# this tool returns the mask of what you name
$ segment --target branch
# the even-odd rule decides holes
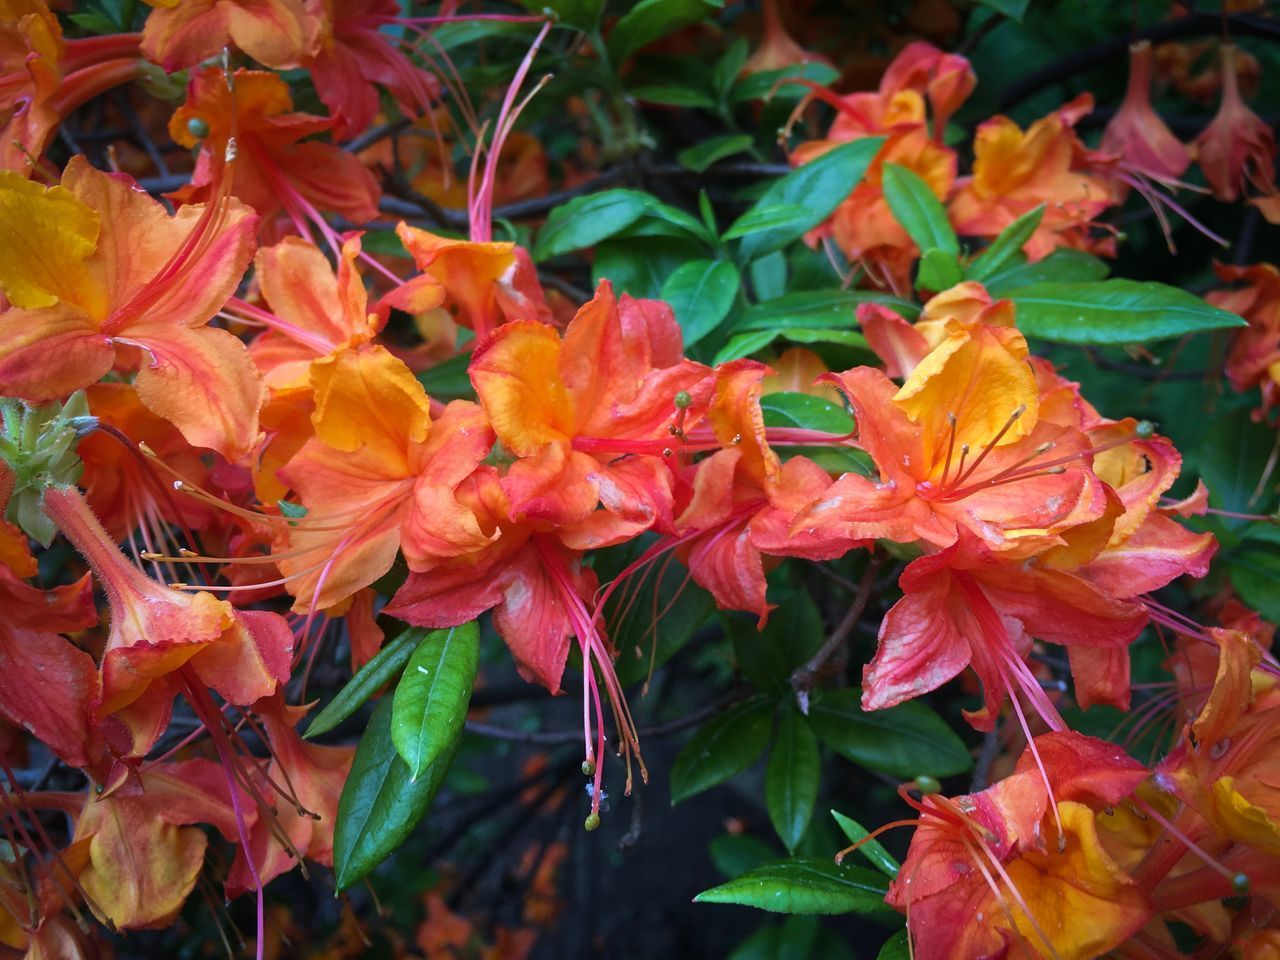
[[[821,669],[836,651],[845,644],[864,612],[870,598],[881,563],[880,555],[873,552],[860,581],[854,598],[847,612],[818,651],[804,664],[793,671],[789,681],[795,693],[798,706],[803,714],[809,715],[809,694]]]
[[[1152,26],[1121,37],[1116,37],[1059,59],[1027,75],[1007,89],[1000,98],[1000,109],[1004,112],[1047,87],[1088,70],[1112,64],[1125,57],[1129,44],[1144,39],[1159,42],[1201,35],[1218,35],[1225,27],[1231,34],[1257,37],[1275,42],[1280,40],[1280,23],[1243,15],[1223,15],[1197,12]]]

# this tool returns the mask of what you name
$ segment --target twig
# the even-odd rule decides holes
[[[1254,36],[1274,42],[1280,41],[1280,26],[1273,21],[1242,15],[1221,16],[1215,13],[1191,13],[1183,17],[1153,25],[1145,29],[1111,39],[1061,58],[1025,76],[1008,88],[1000,97],[1000,110],[1005,111],[1049,86],[1080,74],[1085,71],[1114,63],[1117,58],[1123,58],[1130,43],[1143,39],[1158,42],[1200,35],[1217,35],[1226,23],[1232,35]]]
[[[581,730],[528,731],[494,725],[477,721],[467,720],[465,728],[468,732],[487,737],[515,742],[542,745],[555,745],[580,742],[583,735]],[[641,738],[666,736],[696,725],[720,712],[726,707],[744,698],[744,691],[733,690],[705,706],[679,718],[638,729],[638,734]]]
[[[807,715],[809,711],[809,695],[819,672],[834,653],[845,643],[860,619],[869,601],[881,563],[879,555],[873,552],[859,583],[857,591],[847,612],[818,651],[804,664],[794,670],[790,678],[790,683],[795,693],[797,703],[802,713]]]
[[[976,793],[984,789],[987,785],[991,768],[999,752],[1000,740],[1000,730],[997,723],[985,736],[975,765],[973,777],[970,786],[970,793]]]

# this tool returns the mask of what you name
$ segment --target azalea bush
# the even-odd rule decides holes
[[[388,0],[12,0],[0,16],[0,957],[558,957],[1273,958],[1280,950],[1280,666],[1270,646],[1280,610],[1280,212],[1272,106],[1280,102],[1280,27],[1267,4],[1174,2],[586,0],[418,4]]]

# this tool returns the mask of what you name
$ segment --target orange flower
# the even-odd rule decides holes
[[[1280,222],[1280,204],[1274,179],[1276,147],[1274,134],[1270,127],[1245,104],[1240,92],[1236,64],[1237,48],[1232,44],[1223,44],[1221,48],[1223,79],[1221,103],[1217,115],[1194,142],[1197,160],[1216,197],[1226,202],[1233,202],[1244,197],[1250,185],[1263,196],[1249,201],[1259,207],[1270,223]]]
[[[359,225],[377,217],[380,190],[376,180],[355,156],[331,144],[302,139],[330,129],[333,119],[293,112],[289,87],[278,74],[237,69],[230,90],[226,75],[219,69],[210,67],[193,74],[185,103],[173,115],[168,129],[175,142],[187,147],[201,147],[192,182],[172,196],[185,204],[206,198],[223,177],[228,166],[228,142],[234,134],[236,147],[230,191],[258,211],[267,227],[273,227],[277,216],[282,210],[305,237],[309,235],[308,223],[321,224],[320,211],[334,212]]]
[[[834,539],[888,538],[901,543],[921,542],[942,548],[954,543],[963,527],[993,550],[1025,556],[1061,542],[1062,532],[1100,517],[1106,504],[1102,486],[1089,467],[1090,445],[1081,429],[1040,416],[1039,390],[1022,335],[1012,326],[1013,314],[1007,305],[992,304],[980,286],[968,284],[940,295],[926,305],[922,323],[894,334],[903,340],[901,367],[911,372],[900,389],[881,371],[862,367],[822,378],[844,392],[856,412],[859,445],[870,454],[879,472],[878,479],[847,472],[825,495],[798,516],[792,529]]]
[[[52,133],[70,111],[111,88],[141,77],[144,64],[138,56],[137,34],[112,35],[65,41],[58,20],[43,0],[8,0],[0,5],[0,127],[0,169],[26,171],[31,161],[39,160]]]
[[[153,8],[144,26],[142,48],[146,56],[171,73],[191,67],[216,55],[231,42],[266,67],[283,69],[299,66],[306,57],[314,55],[326,39],[329,28],[326,5],[318,0],[147,0]]]
[[[245,860],[246,854],[253,857],[259,879],[264,884],[299,865],[299,855],[324,866],[333,866],[333,833],[337,817],[338,803],[354,757],[355,746],[332,747],[306,743],[294,728],[308,708],[287,706],[280,697],[254,705],[255,713],[261,718],[270,742],[272,757],[264,775],[257,778],[260,791],[266,794],[269,783],[287,784],[295,806],[282,805],[274,825],[262,817],[255,821],[250,832],[250,851],[241,850],[227,880],[227,896],[234,897],[257,886]],[[287,850],[277,837],[282,832],[287,837],[291,848]]]
[[[1103,152],[1115,155],[1136,172],[1159,181],[1176,181],[1192,162],[1188,150],[1173,134],[1152,107],[1150,97],[1152,50],[1149,40],[1130,45],[1130,62],[1128,84],[1125,97],[1120,109],[1106,127],[1100,145]]]
[[[476,392],[503,447],[517,458],[501,482],[514,518],[557,524],[566,542],[582,549],[618,543],[650,528],[671,530],[671,473],[662,453],[676,442],[671,428],[694,421],[699,412],[691,394],[687,407],[677,407],[677,395],[696,389],[707,377],[707,368],[682,358],[679,328],[666,305],[624,297],[617,303],[607,281],[602,281],[594,299],[583,307],[565,329],[563,338],[550,326],[528,320],[504,324],[475,348],[470,369]]]
[[[1040,225],[1026,245],[1026,254],[1036,261],[1061,246],[1106,252],[1110,245],[1091,237],[1090,230],[1097,216],[1115,202],[1107,182],[1091,172],[1093,161],[1076,136],[1072,126],[1094,106],[1090,95],[1086,94],[1035,122],[1024,132],[1010,119],[1000,116],[982,122],[975,137],[973,175],[965,180],[948,208],[958,234],[993,238],[1018,217],[1043,204],[1047,207]]]
[[[977,794],[952,798],[926,794],[919,802],[904,796],[920,813],[918,827],[897,878],[891,884],[887,901],[907,914],[908,930],[916,955],[941,960],[969,960],[1002,955],[1077,960],[1091,960],[1124,943],[1146,923],[1152,912],[1145,893],[1101,846],[1096,812],[1127,797],[1147,775],[1144,769],[1110,744],[1070,732],[1040,736],[1020,761],[1015,774]]]
[[[429,398],[405,365],[380,346],[363,350],[342,352],[312,364],[311,381],[315,395],[314,436],[278,475],[297,492],[308,516],[285,528],[289,552],[278,557],[298,611],[326,609],[348,598],[387,571],[401,548],[411,569],[421,569],[437,560],[473,552],[490,542],[471,511],[458,501],[455,491],[488,454],[494,438],[479,406],[468,401],[451,402],[437,419],[431,416]]]
[[[1261,388],[1261,401],[1254,414],[1255,419],[1265,419],[1280,403],[1280,269],[1267,262],[1242,267],[1215,264],[1218,277],[1225,282],[1244,282],[1241,287],[1211,292],[1206,299],[1215,306],[1237,313],[1248,321],[1250,327],[1235,333],[1226,364],[1226,372],[1234,389],[1243,393],[1255,387]]]
[[[778,70],[811,62],[828,62],[825,58],[805,50],[788,34],[778,11],[777,0],[764,0],[762,5],[763,31],[759,44],[744,64],[742,72],[748,74]]]
[[[276,614],[262,611],[239,611],[207,592],[188,593],[169,588],[147,578],[122,555],[75,488],[50,487],[44,494],[45,510],[89,564],[108,597],[111,611],[110,629],[101,663],[101,690],[96,707],[97,718],[104,718],[140,702],[144,711],[164,714],[177,686],[174,674],[187,664],[200,681],[216,690],[226,701],[244,706],[272,693],[289,675],[293,636],[284,620]]]
[[[229,332],[207,325],[237,286],[252,254],[256,216],[235,200],[222,200],[210,208],[191,207],[169,216],[162,205],[134,186],[127,177],[99,172],[78,156],[69,161],[60,186],[45,188],[9,171],[0,171],[0,205],[14,228],[0,245],[0,285],[13,306],[0,313],[0,377],[9,393],[34,401],[60,397],[99,380],[115,365],[141,361],[135,387],[145,407],[174,424],[193,445],[211,448],[235,461],[256,441],[261,384],[242,343]]]

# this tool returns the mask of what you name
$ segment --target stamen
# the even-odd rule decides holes
[[[960,484],[974,472],[990,452],[1021,417],[1025,413],[1027,408],[1025,404],[1021,404],[1014,409],[1005,423],[996,434],[986,445],[978,456],[965,472],[958,474],[955,483]]]
[[[939,482],[939,486],[945,486],[950,469],[956,437],[957,421],[956,415],[949,411],[946,415],[946,419],[949,426],[949,435],[946,455],[944,465],[944,469]]]

